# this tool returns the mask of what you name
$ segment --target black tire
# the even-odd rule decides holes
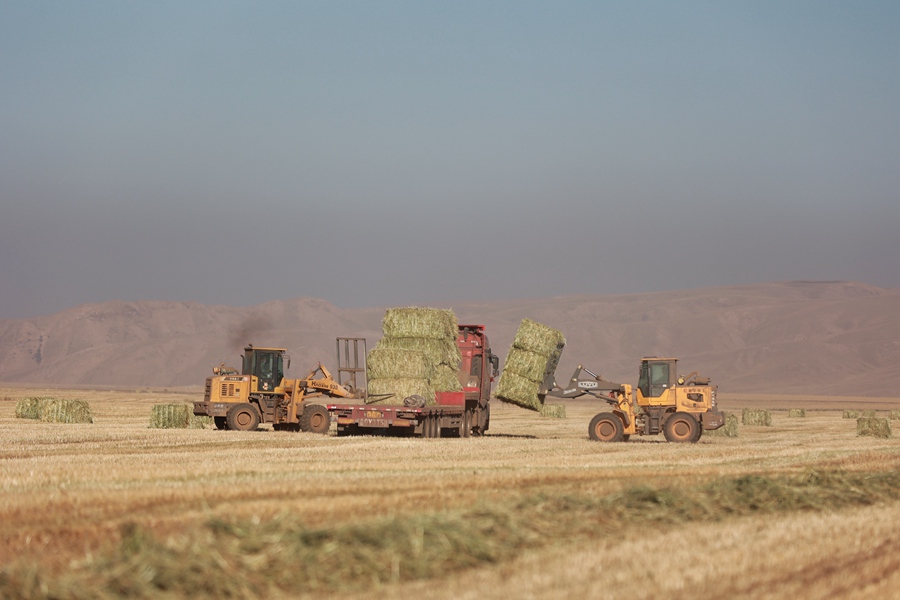
[[[462,416],[462,422],[460,428],[459,437],[464,438],[470,438],[472,431],[472,411],[468,410],[465,410]]]
[[[227,428],[226,417],[220,416],[213,417],[216,429],[221,430],[226,430]]]
[[[360,428],[355,424],[348,425],[338,426],[337,431],[337,436],[341,437],[346,436],[360,435]]]
[[[698,431],[700,427],[698,421],[691,414],[683,412],[676,412],[667,419],[664,425],[664,434],[667,441],[675,443],[695,443],[699,438]]]
[[[622,437],[622,441],[624,442],[629,440],[630,438],[630,434],[624,434]]]
[[[228,429],[242,431],[253,431],[258,428],[260,421],[260,416],[256,407],[248,403],[236,405],[229,410],[226,416],[226,424]]]
[[[623,441],[624,431],[624,426],[620,418],[611,412],[596,414],[591,421],[588,430],[590,440],[605,442],[618,442]]]
[[[327,434],[331,424],[331,419],[330,414],[324,405],[306,405],[303,410],[300,420],[300,430],[318,434]]]
[[[698,423],[698,430],[694,441],[695,443],[700,440],[703,434],[704,430],[701,422],[699,425]]]

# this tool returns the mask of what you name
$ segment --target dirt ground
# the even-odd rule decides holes
[[[289,513],[311,527],[331,527],[386,516],[457,510],[545,493],[597,498],[639,485],[678,488],[726,477],[795,475],[815,470],[878,474],[900,466],[899,440],[857,437],[855,420],[842,418],[843,409],[900,410],[900,399],[737,396],[719,398],[724,410],[738,412],[744,407],[772,409],[773,427],[741,427],[738,438],[705,436],[696,444],[667,444],[661,436],[604,445],[587,440],[589,418],[606,407],[589,402],[568,402],[566,419],[553,419],[494,401],[490,429],[484,438],[434,440],[336,436],[274,431],[159,430],[148,428],[152,404],[193,401],[198,393],[149,390],[49,390],[8,387],[0,389],[0,565],[30,561],[58,574],[117,542],[124,523],[136,523],[162,540],[214,517],[265,520]],[[735,597],[883,597],[900,583],[900,501],[823,511],[786,511],[776,515],[744,516],[715,522],[628,529],[620,536],[598,535],[596,541],[559,538],[497,564],[468,569],[462,576],[380,585],[384,597],[515,597],[530,598],[595,597]],[[82,425],[48,424],[14,417],[16,399],[36,395],[85,399],[91,404],[95,423]],[[805,408],[806,418],[788,418],[789,408]]]

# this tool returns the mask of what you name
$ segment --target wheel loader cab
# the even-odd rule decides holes
[[[666,395],[667,391],[675,386],[677,381],[677,371],[676,367],[677,359],[669,358],[646,357],[641,360],[638,388],[641,396],[646,399],[660,398]]]
[[[255,348],[251,345],[244,349],[242,374],[257,377],[257,387],[255,391],[272,393],[284,378],[284,367],[285,349],[277,348]]]

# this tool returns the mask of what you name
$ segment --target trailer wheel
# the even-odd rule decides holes
[[[256,430],[260,422],[260,416],[258,410],[251,404],[246,403],[236,405],[229,410],[226,416],[226,422],[227,428],[231,430],[248,431]]]
[[[691,414],[683,412],[676,412],[667,419],[664,426],[664,434],[667,441],[679,443],[694,443],[698,441],[700,434],[698,431],[700,427],[698,422]]]
[[[472,411],[466,409],[462,416],[462,421],[459,432],[459,437],[464,438],[468,438],[471,436],[472,424]]]
[[[324,406],[320,405],[306,405],[303,410],[300,420],[300,430],[313,433],[324,434],[328,432],[331,423],[330,414]]]
[[[623,440],[624,432],[624,427],[620,418],[614,414],[609,412],[598,414],[594,416],[590,423],[588,432],[591,440],[606,442],[618,442]]]
[[[216,416],[213,418],[216,429],[223,430],[227,429],[226,417],[220,416]]]

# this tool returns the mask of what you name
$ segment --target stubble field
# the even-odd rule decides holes
[[[371,437],[342,438],[276,431],[157,430],[148,428],[153,403],[191,402],[197,394],[156,391],[103,391],[0,388],[0,597],[43,598],[150,597],[372,597],[421,598],[549,598],[890,597],[900,582],[900,440],[857,437],[855,420],[841,418],[842,409],[900,410],[900,399],[723,396],[723,409],[739,413],[742,407],[773,408],[774,427],[741,427],[738,438],[705,436],[696,444],[666,444],[662,436],[603,445],[587,440],[587,423],[603,406],[586,402],[569,402],[567,419],[552,419],[494,401],[490,430],[484,438],[427,440]],[[83,425],[50,424],[14,418],[15,399],[36,394],[90,401],[95,423]],[[806,418],[788,418],[788,408],[806,408]]]

